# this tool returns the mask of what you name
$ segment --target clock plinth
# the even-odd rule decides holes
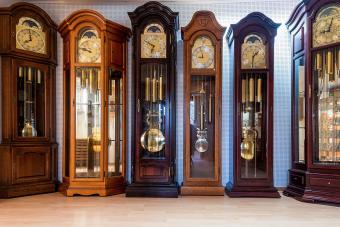
[[[132,183],[127,187],[126,192],[126,197],[154,197],[173,198],[177,198],[179,193],[179,189],[177,184],[152,184],[136,183]]]

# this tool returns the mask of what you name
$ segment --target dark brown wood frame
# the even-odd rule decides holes
[[[185,99],[184,109],[185,117],[185,136],[184,141],[190,141],[190,115],[189,110],[191,77],[194,75],[213,76],[215,79],[214,84],[215,82],[215,107],[214,105],[215,112],[214,116],[215,120],[214,129],[215,136],[213,141],[215,146],[214,149],[214,156],[215,164],[214,169],[215,175],[214,179],[206,178],[190,178],[191,143],[187,142],[185,143],[184,156],[184,181],[181,190],[181,195],[224,195],[224,188],[221,184],[221,102],[222,68],[222,53],[223,37],[225,30],[217,21],[214,14],[209,11],[196,11],[187,27],[182,27],[182,37],[184,44],[184,69],[185,85],[184,83]],[[192,48],[197,37],[202,35],[207,36],[212,40],[215,51],[215,67],[212,69],[191,69],[192,57]]]
[[[227,185],[227,194],[231,197],[269,197],[278,198],[280,196],[277,190],[273,185],[273,106],[274,64],[274,40],[277,32],[277,28],[281,25],[274,22],[263,14],[258,12],[252,12],[236,24],[232,24],[228,32],[227,37],[228,43],[234,51],[234,57],[233,61],[234,65],[234,114],[233,112],[234,120],[234,167],[233,169],[234,181],[231,185]],[[241,157],[240,153],[241,133],[241,120],[240,113],[241,109],[240,105],[241,101],[241,73],[244,72],[252,72],[250,71],[265,73],[267,74],[267,95],[266,93],[267,106],[264,112],[267,116],[266,121],[267,164],[266,170],[267,174],[267,178],[261,178],[257,179],[251,178],[241,178]],[[267,69],[261,70],[241,70],[241,46],[245,37],[252,32],[263,35],[267,41]]]
[[[176,53],[177,45],[176,32],[178,29],[178,13],[172,12],[171,9],[157,2],[152,1],[138,7],[132,12],[128,13],[131,20],[133,31],[133,60],[134,88],[133,101],[133,125],[134,133],[132,141],[132,183],[127,187],[126,196],[130,197],[137,196],[166,197],[178,197],[178,187],[175,181],[175,170],[176,166],[175,162],[176,150],[176,101],[175,97],[176,93]],[[165,92],[167,110],[166,115],[165,136],[166,140],[165,151],[165,160],[159,160],[144,159],[140,158],[141,148],[140,144],[141,128],[141,116],[136,107],[141,96],[140,92],[141,72],[140,68],[142,63],[162,63],[167,65],[167,89]],[[162,24],[167,36],[167,57],[164,59],[142,59],[140,53],[140,38],[145,26],[152,22],[157,22]],[[155,174],[153,175],[144,176],[142,168],[146,171],[154,172],[154,170],[163,173],[160,175]]]
[[[54,192],[58,183],[57,174],[57,163],[58,147],[56,142],[55,93],[55,85],[57,58],[57,26],[46,13],[40,8],[34,5],[27,3],[17,3],[5,8],[0,8],[0,24],[1,28],[0,35],[2,38],[0,40],[1,98],[1,118],[0,161],[1,170],[0,173],[0,198],[5,198],[35,194]],[[44,112],[45,120],[44,136],[40,137],[18,137],[17,124],[18,126],[17,115],[17,67],[20,65],[39,68],[45,72],[45,108]],[[46,54],[41,54],[23,50],[16,49],[16,25],[22,16],[30,17],[38,21],[42,26],[46,35]]]
[[[102,196],[124,193],[126,184],[125,179],[126,128],[126,92],[127,58],[127,44],[131,34],[131,30],[123,26],[108,20],[98,13],[92,10],[80,10],[73,13],[59,25],[59,31],[63,37],[64,47],[64,112],[64,135],[65,141],[63,145],[64,155],[63,185],[59,189],[64,195],[71,196],[78,194],[85,195],[98,194]],[[75,108],[72,100],[75,100],[75,80],[76,74],[74,68],[78,66],[100,67],[104,79],[101,79],[102,95],[102,106],[101,113],[102,117],[101,128],[102,141],[101,145],[100,164],[100,178],[76,178],[75,173],[75,135]],[[108,166],[107,162],[108,158],[107,146],[108,142],[108,127],[107,122],[108,116],[108,78],[110,69],[121,71],[123,80],[123,126],[122,171],[122,176],[115,176],[109,177],[107,172]],[[89,64],[76,62],[76,38],[80,30],[86,27],[92,27],[96,29],[101,39],[101,63],[91,63]]]
[[[315,134],[314,129],[316,123],[312,121],[316,103],[313,102],[312,92],[307,91],[313,89],[312,55],[314,51],[325,49],[331,47],[339,46],[340,44],[338,43],[316,48],[312,48],[312,26],[316,16],[320,9],[325,6],[334,3],[340,4],[340,0],[326,0],[322,1],[314,0],[304,0],[295,8],[290,18],[286,24],[292,36],[292,62],[299,58],[304,59],[305,65],[305,76],[306,100],[305,109],[306,117],[305,140],[305,163],[300,163],[296,156],[298,149],[296,145],[297,131],[292,127],[292,166],[289,172],[289,183],[283,195],[292,196],[299,200],[307,202],[315,202],[320,201],[325,202],[340,203],[340,165],[336,166],[330,166],[319,164],[315,164],[313,160]],[[294,63],[292,66],[292,126],[296,124],[297,120],[296,115],[298,107],[295,106],[294,101],[296,95],[294,88],[295,84]]]

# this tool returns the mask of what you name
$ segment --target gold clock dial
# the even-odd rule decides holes
[[[244,43],[242,44],[241,53],[241,68],[244,69],[251,69],[258,68],[256,69],[266,68],[266,46],[263,41],[261,37],[255,34],[250,34],[252,35],[248,35],[244,40]]]
[[[159,24],[154,23],[147,26],[144,30],[143,34],[141,34],[141,58],[166,58],[166,35],[162,26]]]
[[[201,36],[195,40],[194,44],[192,48],[192,68],[200,69],[205,68],[214,68],[214,45],[213,47],[212,42],[208,37],[204,36]]]
[[[23,50],[30,51],[37,53],[45,54],[46,52],[46,43],[45,45],[46,36],[40,24],[35,20],[31,18],[25,17],[21,17],[23,18],[20,18],[18,23],[16,26],[16,48],[19,49]]]
[[[97,31],[93,29],[85,29],[81,34],[78,41],[78,47],[77,45],[78,55],[78,62],[83,63],[100,63],[101,61],[101,40],[98,35]]]
[[[313,47],[317,47],[326,45],[338,42],[340,41],[340,6],[338,5],[331,5],[324,8],[318,13],[315,21],[313,24]]]

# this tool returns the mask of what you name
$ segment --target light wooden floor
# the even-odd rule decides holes
[[[45,226],[51,227],[56,226],[60,227],[83,226],[99,227],[103,226],[118,227],[132,226],[136,227],[143,226],[149,227],[170,226],[174,227],[183,226],[198,227],[202,226],[207,227],[223,226],[228,227],[232,226],[253,227],[290,227],[294,226],[305,227],[340,227],[340,207],[303,203],[284,196],[280,199],[265,199],[243,198],[232,199],[227,197],[183,197],[176,199],[146,198],[126,198],[122,195],[107,197],[66,197],[57,193],[4,200],[0,200],[0,227],[15,226],[32,226],[36,227]]]

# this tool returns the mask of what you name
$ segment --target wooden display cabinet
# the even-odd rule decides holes
[[[233,62],[234,80],[234,166],[233,175],[234,173],[234,182],[227,185],[227,194],[231,197],[281,197],[273,185],[273,96],[274,74],[274,41],[279,24],[277,24],[260,12],[255,12],[248,15],[236,24],[232,24],[229,30],[227,37],[230,46],[234,54]]]
[[[175,180],[175,172],[176,166],[175,162],[176,148],[176,99],[175,101],[176,89],[176,32],[178,29],[178,13],[173,12],[167,7],[157,2],[148,2],[129,13],[133,30],[133,72],[134,78],[133,123],[132,156],[132,183],[127,187],[126,196],[178,197],[178,186]]]
[[[292,36],[292,161],[292,167],[289,171],[289,184],[283,194],[292,196],[300,200],[309,202],[318,201],[340,203],[340,34],[340,0],[325,0],[321,1],[315,0],[304,0],[296,7],[286,25]]]
[[[0,198],[5,198],[42,193],[54,192],[57,184],[57,153],[55,117],[55,75],[57,62],[56,47],[57,26],[45,12],[37,6],[26,3],[18,3],[6,8],[0,8],[0,81],[1,86],[0,117],[0,164],[1,168],[0,175]]]
[[[186,27],[182,28],[182,38],[184,42],[184,77],[185,103],[184,107],[185,119],[185,133],[184,142],[186,140],[184,152],[184,181],[181,190],[181,195],[224,195],[224,188],[221,184],[221,95],[222,65],[221,67],[223,35],[226,30],[217,21],[213,13],[209,11],[198,11],[193,16],[191,21]]]
[[[64,155],[63,185],[59,188],[61,192],[68,196],[72,196],[76,194],[85,195],[97,194],[104,196],[125,192],[125,161],[126,139],[126,78],[127,56],[127,43],[131,34],[130,29],[106,19],[97,12],[90,10],[80,10],[72,14],[60,24],[59,31],[63,39],[64,47],[64,142],[63,147]]]

